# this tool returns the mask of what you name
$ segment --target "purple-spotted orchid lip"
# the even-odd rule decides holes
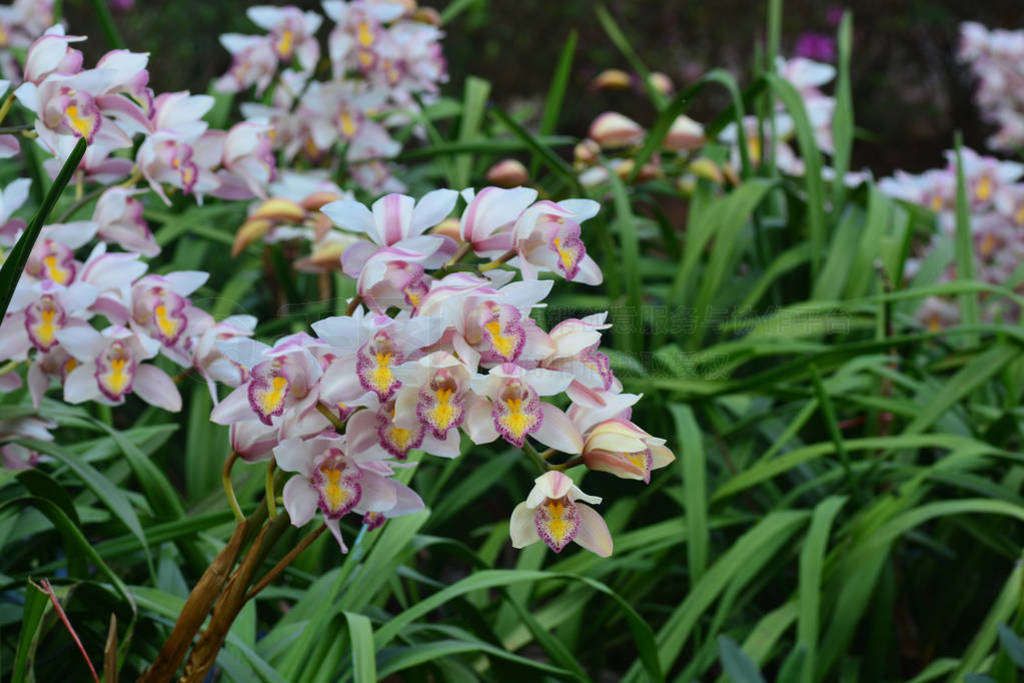
[[[517,378],[507,378],[492,403],[492,416],[495,428],[508,442],[522,448],[528,435],[540,429],[543,419],[540,402],[537,392],[527,383]]]
[[[518,309],[508,304],[499,304],[493,301],[488,301],[480,305],[480,312],[482,319],[480,323],[480,340],[475,347],[481,351],[481,360],[488,363],[502,363],[513,362],[518,359],[526,343],[527,334],[522,322],[522,315]]]
[[[404,361],[403,353],[387,332],[382,330],[377,333],[357,351],[356,371],[363,390],[374,392],[380,401],[386,401],[392,397],[401,385],[401,381],[395,376],[393,369]]]
[[[94,375],[100,390],[106,397],[113,401],[119,401],[127,394],[131,392],[136,369],[136,361],[129,345],[123,341],[117,340],[111,343],[96,357],[95,362],[96,367]]]
[[[331,448],[326,455],[315,467],[311,483],[319,496],[318,505],[325,517],[337,520],[357,506],[362,496],[362,488],[359,481],[361,476],[358,466],[351,462],[340,449]]]
[[[291,384],[285,372],[284,363],[278,360],[270,360],[259,364],[251,369],[251,377],[248,387],[248,397],[250,405],[262,423],[269,425],[273,423],[273,418],[282,414],[291,388]]]
[[[67,315],[55,296],[49,294],[45,294],[25,309],[25,327],[31,342],[39,350],[45,352],[49,351],[58,344],[56,332],[64,327],[67,322]]]
[[[416,413],[421,423],[427,426],[436,438],[445,439],[449,430],[461,426],[465,417],[465,392],[452,370],[446,367],[437,369],[426,383],[420,387],[417,398]]]
[[[376,418],[377,434],[381,446],[389,453],[400,460],[407,460],[409,452],[422,444],[425,432],[423,425],[418,423],[407,427],[401,427],[395,423],[395,401],[389,401],[381,406],[377,412]]]

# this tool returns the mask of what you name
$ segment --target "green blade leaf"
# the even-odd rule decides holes
[[[0,269],[0,320],[5,314],[32,249],[46,220],[84,155],[87,145],[84,138],[80,138],[58,174],[53,184],[47,192],[40,207],[28,224],[24,232],[7,257]]]

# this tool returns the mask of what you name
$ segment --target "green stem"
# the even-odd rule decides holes
[[[245,516],[242,512],[233,488],[231,480],[231,470],[235,461],[240,456],[233,450],[226,460],[222,469],[222,481],[229,504],[237,521],[241,523],[245,520]]]
[[[538,467],[542,473],[546,472],[549,468],[549,466],[545,461],[538,453],[528,440],[524,440],[523,450]]]
[[[268,513],[269,520],[274,520],[277,516],[274,474],[276,466],[276,460],[270,460],[266,469],[265,480],[266,502]]]

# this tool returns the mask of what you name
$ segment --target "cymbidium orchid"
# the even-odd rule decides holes
[[[143,217],[143,204],[137,197],[138,191],[120,187],[111,187],[102,193],[97,201],[92,220],[97,223],[97,236],[104,241],[114,243],[126,250],[152,257],[160,253],[160,248],[155,241],[147,223]]]
[[[100,332],[89,326],[79,326],[57,330],[56,335],[61,344],[77,362],[64,381],[64,400],[70,403],[95,401],[109,405],[120,405],[127,395],[133,392],[149,404],[174,412],[181,410],[181,396],[170,376],[154,365],[142,362],[153,358],[159,352],[159,343],[124,326],[114,325]]]
[[[578,454],[582,446],[582,437],[563,410],[539,398],[559,394],[568,387],[573,378],[566,373],[539,368],[528,370],[511,363],[504,363],[491,369],[487,375],[477,375],[471,382],[474,394],[470,397],[467,431],[475,443],[489,443],[500,436],[513,445],[522,447],[528,436],[563,453]]]
[[[317,383],[322,373],[321,365],[310,349],[318,343],[303,332],[281,339],[272,347],[245,337],[236,337],[218,344],[218,348],[229,358],[248,369],[248,379],[214,408],[211,418],[214,422],[227,425],[255,417],[267,425],[278,425],[301,414],[318,400]]]
[[[33,283],[23,279],[17,287],[6,315],[0,325],[0,359],[24,360],[28,351],[32,348],[44,353],[52,350],[58,343],[57,333],[64,328],[86,326],[92,314],[87,310],[96,299],[97,291],[94,286],[83,282],[74,283],[67,287],[50,280],[44,280]]]
[[[514,246],[519,258],[519,267],[525,279],[532,279],[541,271],[555,272],[568,280],[591,285],[602,283],[602,275],[598,266],[586,252],[585,244],[581,238],[581,223],[597,214],[600,206],[595,201],[583,199],[571,199],[558,202],[540,201],[525,210],[514,226]]]
[[[345,436],[327,433],[307,440],[287,439],[272,450],[278,467],[285,471],[297,473],[285,485],[283,493],[284,504],[294,526],[304,526],[319,510],[324,518],[324,522],[337,541],[343,552],[348,552],[339,527],[339,519],[350,512],[361,514],[376,512],[394,516],[411,513],[423,508],[423,502],[415,492],[392,478],[393,469],[386,461],[386,452],[347,447]]]
[[[512,514],[509,531],[514,548],[523,548],[542,539],[554,552],[559,553],[572,541],[602,557],[611,556],[613,549],[613,542],[606,524],[599,514],[586,503],[599,504],[602,498],[587,495],[573,483],[572,479],[560,472],[552,471],[539,476],[525,501],[517,505]]]

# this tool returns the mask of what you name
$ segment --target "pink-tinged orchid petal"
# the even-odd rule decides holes
[[[182,405],[181,396],[173,380],[166,372],[151,364],[141,364],[136,368],[134,381],[132,385],[134,392],[143,400],[150,404],[171,412],[180,412]]]
[[[581,522],[580,529],[574,540],[579,545],[601,557],[610,557],[613,552],[613,541],[607,525],[603,519],[594,509],[583,503],[576,503]]]
[[[20,150],[20,145],[18,140],[14,135],[4,134],[0,136],[0,159],[6,159],[15,156]]]
[[[569,418],[562,410],[548,403],[541,403],[543,418],[541,425],[533,435],[539,442],[562,453],[577,454],[581,452],[583,445],[582,437]]]
[[[510,534],[513,547],[517,549],[523,548],[540,540],[534,520],[534,509],[528,507],[527,503],[523,502],[517,505],[512,512],[510,524]]]
[[[235,389],[224,399],[215,406],[211,413],[210,420],[217,424],[229,425],[256,417],[253,413],[248,396],[248,387],[243,385]]]
[[[366,234],[378,244],[383,244],[377,238],[377,230],[373,213],[363,204],[354,200],[346,199],[329,203],[321,207],[320,211],[333,221],[335,225],[345,230]]]
[[[283,490],[284,505],[294,526],[301,527],[310,521],[316,512],[319,497],[317,492],[305,477],[296,476],[287,481]]]
[[[231,423],[230,430],[230,438],[231,448],[247,462],[257,462],[269,460],[272,456],[272,449],[279,444],[277,428],[265,425],[257,419],[243,419]],[[247,413],[249,416],[247,400],[242,396]]]
[[[14,371],[13,371],[0,375],[0,391],[9,392],[18,389],[22,386],[22,381],[20,376]]]
[[[27,372],[27,383],[34,408],[38,411],[41,404],[42,399],[50,385],[50,380],[39,363],[33,363],[29,368]]]
[[[342,553],[347,553],[348,549],[343,539],[340,529],[338,519],[334,518],[325,518],[324,523],[338,543]]]
[[[358,505],[359,510],[384,512],[392,510],[397,502],[397,493],[394,480],[368,471],[363,471],[360,478],[361,496]]]
[[[83,363],[72,370],[68,375],[64,384],[64,401],[73,404],[94,400],[98,400],[103,396],[94,377],[95,367],[94,363]]]
[[[491,415],[491,406],[489,401],[475,393],[471,393],[467,396],[466,405],[467,410],[463,428],[472,441],[478,445],[489,443],[497,439],[499,434],[494,425]]]

